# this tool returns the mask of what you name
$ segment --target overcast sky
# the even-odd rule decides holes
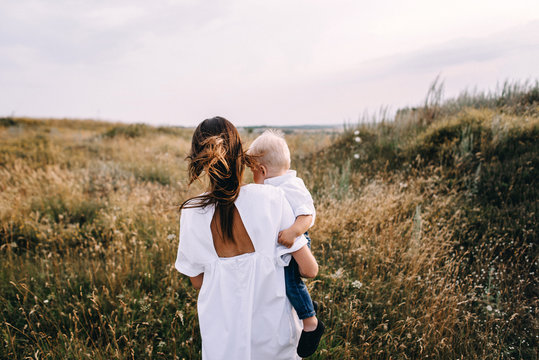
[[[356,121],[366,109],[373,111],[385,104],[392,109],[421,103],[431,82],[439,73],[445,84],[447,98],[466,88],[492,89],[505,80],[539,80],[539,1],[458,0],[448,1],[422,0],[331,0],[131,0],[127,1],[97,0],[0,0],[0,116],[70,117],[189,126],[215,115],[225,116],[238,125],[339,124]]]

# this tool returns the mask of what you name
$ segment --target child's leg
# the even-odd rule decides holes
[[[296,261],[292,258],[289,265],[284,268],[285,275],[286,293],[288,298],[298,315],[299,319],[304,320],[315,316],[315,310],[311,298],[305,285],[300,276],[298,265]]]
[[[295,260],[292,258],[289,266],[285,267],[285,276],[286,290],[288,298],[291,303],[296,310],[298,316],[303,322],[303,330],[298,343],[297,354],[303,358],[308,357],[315,352],[319,344],[321,337],[325,330],[325,326],[322,321],[317,319],[313,303],[305,285],[301,279],[298,266]],[[306,231],[305,236],[308,241],[308,247],[311,247],[311,240]]]
[[[310,250],[311,248],[311,240],[307,231],[306,233],[305,231],[304,235],[307,240],[307,245]]]

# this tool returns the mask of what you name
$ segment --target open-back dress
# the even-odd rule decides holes
[[[298,250],[308,242],[302,235],[290,249],[276,243],[279,231],[290,227],[296,219],[281,189],[268,185],[249,184],[241,187],[235,206],[255,251],[231,257],[219,257],[214,246],[211,225],[215,209],[213,205],[202,208],[186,208],[182,210],[180,225],[180,240],[175,268],[182,273],[191,277],[204,273],[203,283],[198,298],[198,312],[202,344],[202,360],[230,359],[239,360],[284,360],[297,359],[296,350],[302,326],[286,296],[283,267],[290,261],[290,253]]]

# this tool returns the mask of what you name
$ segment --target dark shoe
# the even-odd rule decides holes
[[[309,356],[313,354],[316,350],[318,346],[322,336],[325,330],[325,326],[322,321],[318,320],[317,328],[313,331],[306,332],[302,331],[300,339],[298,345],[297,349],[297,353],[300,357],[304,358]]]

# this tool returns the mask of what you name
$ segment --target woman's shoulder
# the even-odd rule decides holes
[[[214,206],[212,205],[202,205],[202,201],[201,197],[208,193],[203,193],[188,200],[187,199],[181,209],[181,213],[183,217],[188,217],[206,214],[213,210]]]

